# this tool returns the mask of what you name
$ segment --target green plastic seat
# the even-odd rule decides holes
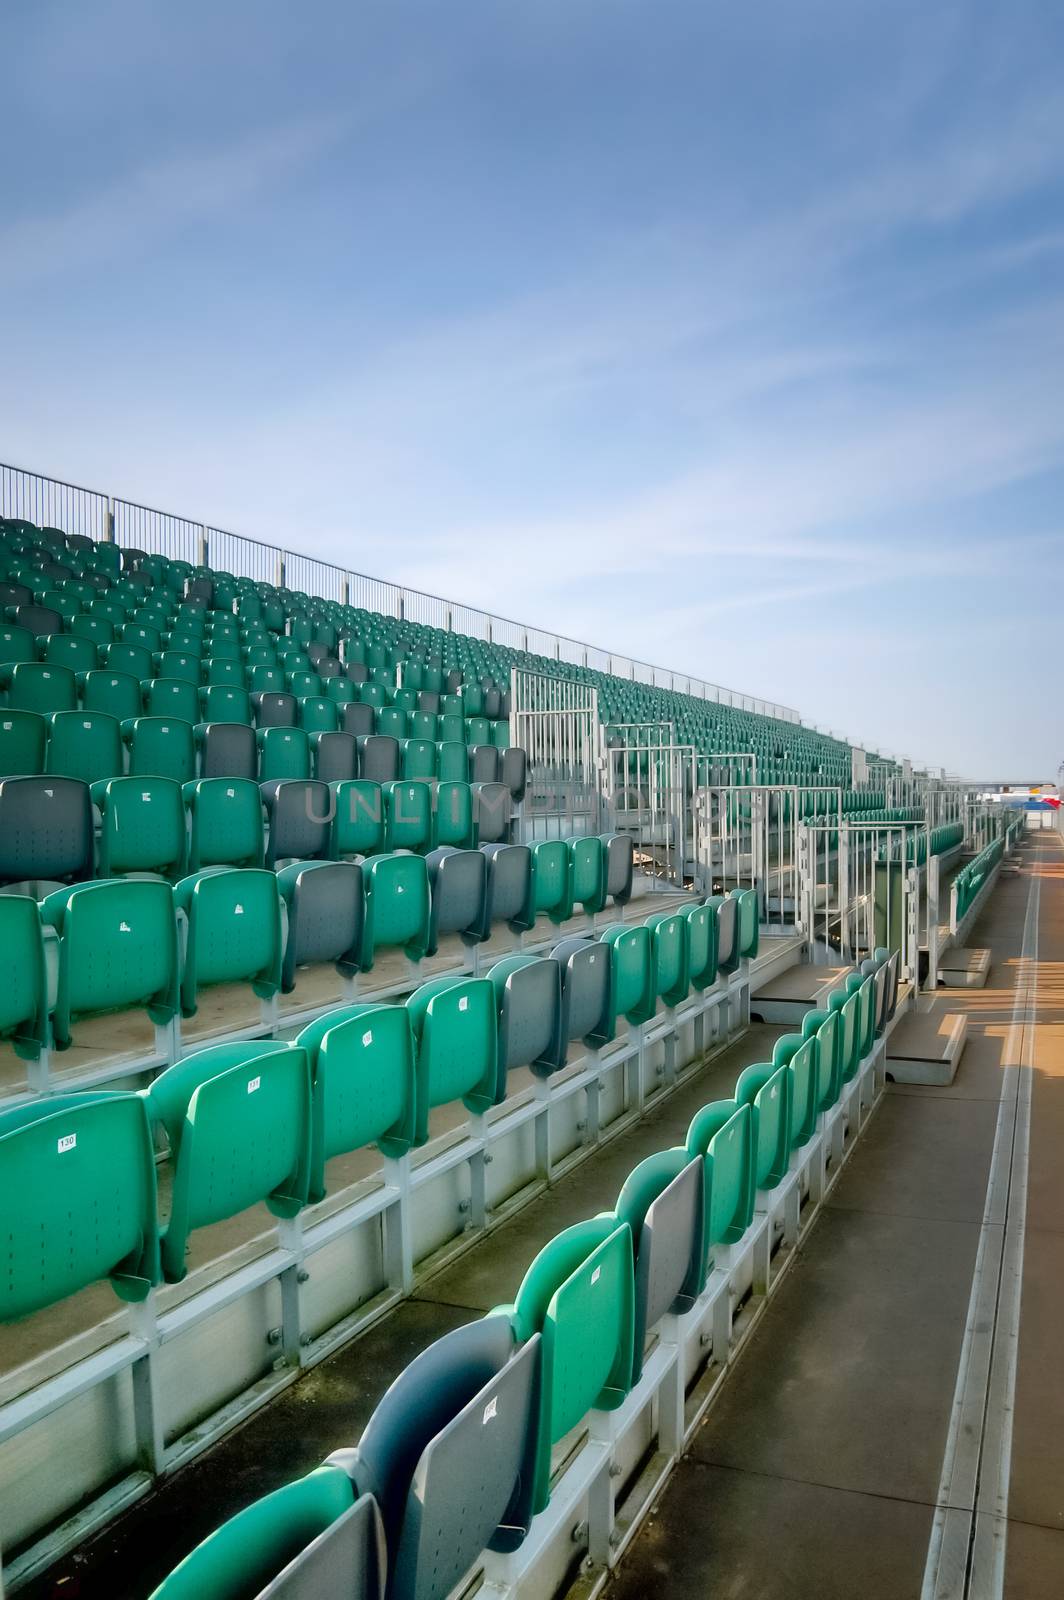
[[[312,1021],[297,1037],[296,1043],[306,1050],[311,1069],[313,1101],[310,1198],[314,1203],[326,1196],[325,1167],[329,1158],[376,1143],[384,1155],[396,1159],[407,1152],[415,1140],[417,1107],[414,1042],[408,1008],[400,1005],[360,1004],[337,1008]]]
[[[278,666],[259,662],[251,667],[248,686],[251,693],[283,693],[286,687],[283,669]]]
[[[190,781],[195,775],[195,743],[192,723],[167,717],[146,716],[122,724],[122,735],[128,751],[128,772],[133,775],[167,777],[179,783]]]
[[[646,919],[646,925],[651,932],[653,944],[654,994],[663,1000],[666,1006],[674,1007],[685,999],[690,989],[688,919],[684,912],[657,912]]]
[[[304,781],[310,777],[310,747],[307,733],[304,729],[278,726],[271,726],[258,729],[257,738],[259,749],[259,781],[295,779]]]
[[[466,782],[468,778],[468,758],[464,743],[459,741],[448,741],[441,738],[437,746],[436,772],[440,782]]]
[[[400,742],[402,774],[404,780],[434,780],[436,776],[436,744],[428,739],[407,737]]]
[[[532,844],[534,905],[536,913],[546,912],[554,924],[564,923],[572,914],[572,904],[570,892],[570,855],[568,844],[563,840],[545,840]]]
[[[201,710],[200,714],[203,722],[232,722],[246,724],[251,724],[251,704],[249,692],[239,684],[222,682],[213,682],[200,689]]]
[[[690,1153],[702,1155],[705,1159],[706,1247],[709,1252],[722,1245],[729,1245],[740,1240],[752,1218],[754,1201],[753,1126],[752,1109],[749,1104],[737,1104],[733,1099],[710,1103],[695,1114],[687,1133],[686,1147]]]
[[[242,1041],[216,1045],[183,1058],[158,1076],[145,1093],[151,1120],[166,1129],[173,1175],[171,1210],[161,1241],[161,1264],[166,1281],[179,1282],[186,1274],[185,1254],[189,1236],[195,1229],[239,1214],[253,1205],[264,1201],[274,1215],[289,1219],[307,1204],[310,1163],[311,1096],[308,1057],[304,1048],[275,1041]]]
[[[731,897],[738,901],[738,952],[741,959],[756,959],[759,946],[759,908],[757,891],[753,889],[731,891]]]
[[[717,918],[712,909],[704,904],[696,904],[685,908],[683,913],[688,921],[688,953],[690,988],[698,993],[714,985],[717,975]]]
[[[143,646],[123,639],[108,646],[104,652],[104,665],[101,670],[118,674],[125,674],[135,679],[138,684],[138,714],[139,712],[139,685],[141,681],[150,678],[152,671],[152,659],[151,652]]]
[[[199,654],[179,649],[166,649],[160,654],[156,682],[167,684],[166,689],[158,692],[170,698],[176,697],[177,691],[171,686],[181,681],[198,689],[202,681],[202,662]],[[154,708],[164,712],[170,707],[165,703]],[[176,705],[173,706],[174,714],[178,714]]]
[[[38,902],[29,895],[0,894],[0,947],[4,952],[4,982],[0,989],[0,1037],[11,1041],[16,1054],[23,1059],[36,1060],[48,1040],[48,1003],[42,935]]]
[[[588,914],[598,913],[604,908],[606,897],[606,881],[603,848],[599,838],[573,838],[568,841],[571,861],[571,900],[574,905],[581,905]]]
[[[113,716],[99,712],[68,711],[56,713],[51,717],[44,769],[50,774],[78,779],[89,784],[121,773],[123,767],[121,729],[118,720]]]
[[[385,826],[385,848],[390,851],[407,850],[422,854],[432,849],[434,828],[432,787],[427,781],[410,782],[387,782],[382,785]]]
[[[324,694],[302,696],[299,701],[299,718],[301,727],[309,733],[336,732],[339,728],[339,712],[337,702]]]
[[[802,1029],[803,1038],[815,1038],[817,1042],[817,1104],[819,1113],[828,1110],[838,1100],[842,1085],[842,1063],[840,1014],[835,1011],[811,1011],[804,1016]]]
[[[428,870],[423,857],[409,854],[385,854],[371,859],[362,867],[365,901],[362,958],[362,971],[371,971],[377,950],[386,947],[401,947],[411,961],[420,961],[427,952],[430,928],[430,908]]]
[[[188,1555],[153,1592],[149,1600],[253,1600],[296,1556],[354,1505],[354,1487],[343,1469],[326,1465],[252,1503],[223,1524]],[[378,1600],[378,1590],[373,1590],[364,1600]]]
[[[500,1087],[497,1044],[497,1014],[494,985],[487,979],[445,975],[420,986],[406,1001],[416,1051],[417,1097],[415,1144],[425,1144],[429,1135],[429,1113],[432,1108],[460,1099],[472,1113],[482,1114],[505,1095],[505,1073]]]
[[[263,864],[265,847],[262,800],[259,785],[251,779],[215,777],[196,780],[183,786],[183,798],[189,819],[188,870],[192,873],[209,866],[258,867]]]
[[[875,1040],[876,1022],[874,977],[857,973],[847,979],[847,991],[858,996],[856,1027],[857,1038],[855,1047],[856,1055],[855,1067],[871,1053]]]
[[[213,984],[248,982],[260,998],[269,999],[280,989],[282,952],[280,902],[275,873],[262,869],[217,868],[205,869],[181,879],[174,889],[175,906],[189,919],[181,980],[181,1011],[186,1018],[196,1014],[200,989]]]
[[[244,666],[236,654],[239,648],[235,641],[231,643],[215,639],[213,652],[204,663],[204,683],[208,686],[227,686],[242,690],[246,690],[246,674]],[[226,651],[233,651],[234,655],[228,655]]]
[[[37,653],[34,636],[29,629],[13,623],[0,623],[0,667],[11,666],[21,662],[35,662]]]
[[[805,1144],[814,1134],[819,1110],[818,1061],[818,1042],[814,1036],[803,1039],[801,1035],[786,1035],[776,1041],[773,1052],[773,1066],[786,1065],[790,1073],[789,1104],[790,1131],[790,1147],[793,1151]]]
[[[337,780],[329,785],[333,796],[333,813],[330,855],[337,860],[381,854],[385,851],[385,827],[383,798],[380,784],[370,780]]]
[[[441,781],[436,786],[435,845],[466,849],[473,847],[475,836],[475,828],[472,790],[467,781]]]
[[[752,1107],[753,1126],[752,1133],[755,1190],[769,1190],[776,1186],[787,1173],[791,1150],[791,1106],[792,1075],[787,1065],[754,1064],[743,1070],[735,1085],[735,1101]],[[807,1106],[810,1098],[808,1086],[806,1092]]]
[[[53,667],[65,667],[76,673],[88,672],[98,667],[99,649],[94,641],[69,633],[49,635],[43,642],[42,661]]]
[[[407,736],[407,712],[398,706],[382,706],[375,712],[375,733],[382,736],[389,736],[403,741]]]
[[[581,1222],[562,1231],[538,1253],[525,1275],[512,1306],[500,1307],[490,1314],[509,1315],[519,1341],[539,1332],[543,1339],[533,1509],[539,1513],[550,1503],[551,1450],[582,1421],[589,1409],[616,1410],[629,1392],[633,1365],[634,1283],[632,1236],[628,1224],[608,1214]]]
[[[619,1016],[623,1016],[634,1025],[645,1023],[655,1014],[657,998],[655,988],[653,935],[646,925],[618,925],[605,929],[601,935],[601,942],[610,948],[612,981],[611,988],[611,1038]]]
[[[860,1002],[856,993],[850,994],[843,988],[833,991],[828,998],[828,1009],[837,1012],[840,1018],[838,1051],[841,1084],[849,1083],[856,1074],[859,1062],[860,1039],[858,1026]]]
[[[40,713],[0,707],[0,777],[38,774],[43,772],[48,723]]]
[[[117,776],[92,785],[92,799],[102,818],[97,847],[98,866],[101,877],[118,876],[129,873],[156,873],[171,878],[182,876],[186,857],[186,828],[181,786],[171,779],[148,776]]]
[[[120,722],[137,718],[141,712],[141,691],[139,679],[128,673],[115,670],[94,670],[86,673],[81,685],[81,707],[87,712],[101,712],[114,717]]]
[[[106,1276],[121,1299],[141,1302],[160,1277],[154,1156],[145,1105],[137,1094],[93,1093],[56,1095],[0,1112],[0,1234],[5,1240],[5,1270],[0,1279],[0,1322],[8,1322],[50,1306]]]
[[[160,675],[148,681],[144,691],[144,707],[146,715],[183,720],[194,725],[199,719],[199,702],[198,677],[195,683],[188,680]]]
[[[74,671],[66,666],[26,661],[15,662],[9,672],[6,702],[6,708],[38,712],[43,715],[77,708],[77,689]]]
[[[53,929],[58,939],[58,973],[56,999],[52,1014],[53,1042],[59,1051],[72,1044],[71,1027],[78,1017],[135,1008],[145,1010],[156,1025],[165,1026],[176,1014],[178,969],[177,935],[171,887],[160,879],[108,879],[56,890],[40,903],[42,925]]]

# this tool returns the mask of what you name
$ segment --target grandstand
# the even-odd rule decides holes
[[[892,1341],[927,1353],[926,1396],[905,1368],[906,1425],[930,1438],[937,1478],[966,1318],[965,1240],[926,1231],[927,1262],[887,1314],[872,1291],[891,1249],[854,1256],[841,1283],[838,1215],[910,1184],[912,1207],[942,1202],[929,1173],[997,1159],[993,1123],[925,1134],[921,1161],[903,1153],[932,1095],[960,1095],[970,1070],[985,1101],[1020,1091],[984,1003],[995,994],[1028,1031],[1037,1019],[1031,900],[1060,847],[974,788],[815,730],[791,710],[138,507],[5,468],[0,473],[0,1097],[0,1535],[4,1593],[238,1600],[258,1596],[537,1597],[649,1593],[664,1571],[681,1592],[730,1593],[726,1573],[756,1570],[758,1594],[781,1594],[763,1549],[774,1517],[715,1485],[735,1522],[690,1548],[716,1502],[700,1507],[689,1454],[719,1477],[732,1449],[764,1436],[776,1417],[806,1447],[827,1414],[841,1456],[859,1378],[845,1362],[813,1360],[808,1328],[824,1330],[796,1262],[823,1273],[839,1340],[886,1319]],[[885,1554],[873,1538],[847,1576],[862,1593],[902,1594],[936,1534],[942,1563],[976,1539],[978,1505],[899,1472],[890,1492],[921,1515],[878,1536],[900,1564],[876,1590]],[[920,1318],[937,1276],[953,1296],[924,1329]],[[866,1424],[883,1450],[891,1425],[887,1400]]]

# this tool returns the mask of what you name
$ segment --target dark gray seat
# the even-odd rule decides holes
[[[400,749],[398,739],[390,735],[369,735],[357,739],[359,754],[360,778],[382,783],[398,781],[400,777]]]
[[[85,881],[93,876],[93,827],[89,786],[80,780],[55,776],[17,776],[0,780],[0,885],[31,885],[38,898],[49,891],[43,887]]]
[[[266,866],[272,868],[284,860],[305,861],[328,858],[332,819],[335,801],[327,783],[318,780],[291,779],[266,781],[260,786],[269,821],[269,831],[266,854]]]
[[[501,757],[499,750],[493,745],[477,745],[470,748],[468,754],[468,774],[470,783],[497,784],[500,780]]]
[[[426,854],[431,896],[428,955],[436,954],[441,936],[457,932],[469,944],[481,940],[485,917],[488,863],[481,850],[441,846]]]
[[[730,896],[712,898],[705,903],[716,906],[717,930],[718,971],[727,974],[737,971],[740,961],[738,914],[738,900]]]
[[[363,895],[361,867],[357,863],[301,860],[277,871],[277,887],[287,906],[287,934],[282,965],[282,991],[288,993],[295,987],[297,968],[332,961],[345,976],[352,976],[358,971],[363,925]]]
[[[532,927],[535,920],[531,848],[522,844],[489,843],[480,847],[487,860],[487,880],[485,916],[482,926],[482,938],[488,939],[492,926],[505,921],[513,932],[521,933]]]
[[[361,661],[347,662],[344,668],[344,674],[353,684],[360,685],[369,681],[369,669],[365,663]]]
[[[355,736],[351,732],[333,731],[317,733],[314,742],[315,775],[320,781],[327,782],[342,781],[356,778],[358,774],[358,754]]]
[[[430,714],[439,714],[441,697],[438,692],[430,690],[419,690],[417,700],[417,709]]]
[[[527,756],[524,749],[516,746],[510,746],[501,752],[501,781],[509,790],[514,803],[519,805],[524,798],[527,782]]]
[[[341,710],[341,726],[343,731],[349,735],[362,738],[372,735],[374,726],[373,706],[357,701],[343,703]]]
[[[471,784],[475,836],[479,844],[495,844],[508,842],[511,836],[512,820],[512,799],[510,791],[506,785],[494,782]]]
[[[605,856],[604,869],[606,894],[617,905],[625,905],[631,898],[633,878],[633,837],[629,834],[609,834],[601,836]]]
[[[637,1165],[625,1181],[615,1207],[618,1219],[630,1223],[635,1244],[635,1298],[632,1384],[640,1378],[647,1335],[668,1311],[678,1313],[692,1309],[701,1288],[705,1256],[704,1237],[704,1160],[680,1147],[652,1154]]]
[[[51,608],[30,603],[17,605],[14,615],[14,621],[34,635],[38,637],[61,633],[64,626],[63,619],[60,613]]]
[[[251,698],[255,723],[258,728],[275,727],[296,727],[298,722],[298,706],[296,698],[290,694],[283,692],[258,691],[251,694]]]
[[[26,586],[16,582],[5,582],[0,584],[0,607],[14,607],[30,605],[33,599],[32,591]]]
[[[495,988],[498,1013],[498,1063],[501,1074],[523,1066],[529,1066],[537,1076],[547,1076],[564,1064],[564,1052],[561,1047],[561,968],[556,960],[518,952],[495,963],[486,975]]]
[[[444,1335],[410,1363],[379,1402],[356,1449],[335,1452],[328,1460],[349,1473],[359,1494],[371,1493],[380,1508],[389,1556],[391,1600],[443,1600],[487,1546],[504,1550],[517,1548],[530,1526],[540,1359],[540,1334],[535,1335],[517,1351],[508,1317],[487,1316]]]
[[[452,669],[447,672],[445,676],[445,689],[448,694],[455,694],[463,682],[463,672],[458,669]]]
[[[379,1512],[371,1496],[363,1494],[353,1506],[319,1535],[263,1589],[256,1594],[254,1600],[356,1600],[384,1600],[387,1570],[387,1555]]]
[[[590,1046],[602,1045],[610,1040],[611,992],[611,964],[609,948],[598,941],[581,936],[570,936],[560,941],[551,952],[552,958],[558,962],[561,978],[560,1047],[563,1052],[570,1041],[581,1039]]]
[[[200,777],[238,777],[253,780],[257,778],[258,754],[255,730],[247,724],[214,722],[197,725],[196,737],[200,752]]]
[[[386,1582],[387,1558],[382,1524],[376,1504],[371,1495],[362,1495],[355,1504],[320,1534],[262,1590],[255,1596],[255,1600],[335,1600],[383,1600]]]
[[[496,720],[500,718],[501,695],[499,689],[492,687],[484,687],[483,704],[483,715],[492,720]]]

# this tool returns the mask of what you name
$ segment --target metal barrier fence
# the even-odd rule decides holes
[[[797,710],[617,654],[509,619],[223,530],[197,520],[170,514],[10,465],[0,464],[0,516],[24,518],[39,525],[139,549],[196,564],[206,563],[236,575],[300,590],[311,596],[339,601],[392,617],[404,618],[449,631],[460,632],[522,651],[795,724],[802,722]]]

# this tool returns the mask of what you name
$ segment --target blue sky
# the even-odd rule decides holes
[[[1064,10],[1052,3],[817,0],[744,9],[710,0],[563,0],[205,5],[8,3],[0,183],[0,458],[320,555],[798,707],[809,721],[976,776],[1052,777],[1064,752],[1059,681],[1064,545]]]

